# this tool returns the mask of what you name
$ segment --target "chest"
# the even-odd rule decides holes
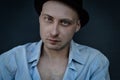
[[[67,61],[56,61],[52,63],[51,63],[48,61],[41,60],[38,65],[37,68],[38,66],[39,75],[40,73],[41,80],[63,80],[64,74],[66,69],[67,63]]]

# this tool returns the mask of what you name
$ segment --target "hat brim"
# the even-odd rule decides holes
[[[84,9],[80,10],[80,13],[77,13],[80,15],[79,20],[80,18],[81,27],[82,27],[86,26],[84,25],[87,24],[89,20],[89,16],[88,12]],[[35,0],[35,5],[34,6],[37,13],[39,16],[41,13],[43,4],[47,1],[49,0]]]

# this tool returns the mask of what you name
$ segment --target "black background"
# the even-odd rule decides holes
[[[88,24],[83,28],[75,35],[74,40],[79,43],[93,47],[100,50],[104,54],[107,56],[110,62],[110,72],[111,80],[120,80],[120,56],[120,46],[119,48],[120,42],[120,20],[119,22],[120,16],[120,4],[119,6],[120,1],[118,0],[84,0],[84,7],[88,12],[90,16],[90,20]],[[20,45],[30,42],[38,41],[40,40],[39,33],[39,28],[38,17],[34,9],[34,0],[0,0],[0,53],[2,53],[9,50],[14,47]]]

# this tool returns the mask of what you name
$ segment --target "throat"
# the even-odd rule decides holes
[[[67,58],[65,59],[57,59],[49,60],[48,58],[42,57],[41,57],[37,66],[38,68],[38,70],[42,80],[62,80],[65,72],[66,70],[67,65],[68,63],[68,59]]]
[[[63,59],[68,58],[69,54],[69,49],[67,48],[60,50],[51,50],[44,48],[42,51],[41,57],[44,56],[42,57],[46,57],[51,60],[52,59],[62,59],[65,58]]]

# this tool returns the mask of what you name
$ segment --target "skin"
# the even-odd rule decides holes
[[[61,3],[60,3],[53,1],[49,1],[43,5],[43,8],[41,14],[39,18],[40,26],[40,34],[42,41],[43,39],[44,44],[44,48],[55,51],[62,51],[60,50],[64,49],[69,46],[69,44],[75,32],[79,30],[80,28],[80,22],[79,24],[77,13],[67,6]]]
[[[41,53],[40,59],[38,65],[38,70],[42,79],[43,80],[62,80],[63,76],[65,72],[68,60],[69,53],[70,41],[71,41],[73,36],[80,28],[80,21],[76,12],[68,6],[62,3],[55,1],[48,1],[43,5],[41,15],[39,16],[40,30],[40,35],[43,42],[42,55]],[[51,66],[53,67],[50,67]]]

